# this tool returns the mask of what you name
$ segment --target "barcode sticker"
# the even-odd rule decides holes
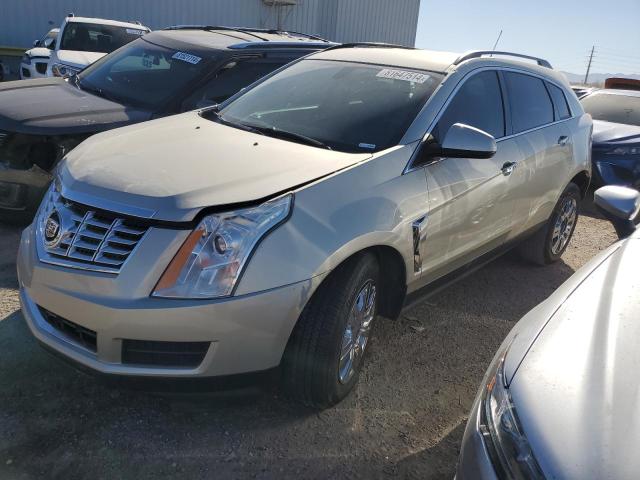
[[[415,72],[403,70],[393,69],[383,69],[375,76],[382,78],[386,78],[390,79],[407,81],[422,84],[431,77],[426,74]]]
[[[202,59],[202,58],[195,55],[190,54],[182,52],[176,52],[172,57],[173,59],[177,59],[189,63],[194,64],[194,65],[199,63]]]

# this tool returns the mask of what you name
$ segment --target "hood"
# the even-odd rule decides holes
[[[636,478],[640,468],[640,458],[637,454],[637,445],[640,440],[640,376],[637,371],[640,364],[640,278],[636,267],[640,264],[640,236],[637,232],[631,239],[624,241],[589,274],[558,309],[533,343],[511,381],[510,388],[515,407],[527,437],[540,464],[548,478]]]
[[[49,58],[51,55],[51,50],[47,48],[41,47],[37,47],[26,51],[25,54],[26,55],[32,58]]]
[[[60,170],[64,195],[82,203],[108,210],[168,221],[190,221],[204,207],[225,206],[262,200],[369,158],[370,154],[351,154],[331,151],[273,138],[222,125],[203,118],[195,111],[107,132],[92,137],[71,152]]]
[[[64,64],[81,69],[96,61],[106,55],[105,53],[97,52],[76,51],[68,50],[58,50],[56,53],[57,61]]]
[[[608,122],[600,120],[593,120],[593,144],[596,146],[603,143],[636,143],[640,142],[640,126]]]
[[[150,117],[150,113],[132,108],[91,94],[79,89],[60,78],[45,78],[39,79],[0,83],[0,130],[30,134],[57,135],[84,133],[91,133],[146,120]]]

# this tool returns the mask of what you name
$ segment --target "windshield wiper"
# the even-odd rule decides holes
[[[324,148],[330,150],[332,150],[330,146],[318,140],[299,133],[282,130],[272,127],[266,127],[242,124],[243,126],[248,127],[260,133],[265,135],[294,141],[295,142],[317,147]]]
[[[259,134],[264,136],[264,133],[252,126],[243,123],[230,121],[222,117],[217,109],[213,107],[213,109],[205,111],[203,115],[214,117],[219,123],[246,131]]]

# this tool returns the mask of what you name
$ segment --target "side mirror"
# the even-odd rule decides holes
[[[39,47],[41,42],[39,41],[41,40],[35,40],[33,43],[33,47],[35,48]]]
[[[494,156],[497,149],[496,142],[493,136],[479,129],[465,124],[455,123],[448,130],[441,145],[440,152],[440,156],[454,158],[468,158],[487,159]]]
[[[597,208],[613,225],[619,238],[625,238],[632,234],[636,228],[634,220],[640,210],[640,193],[634,189],[618,186],[604,186],[595,191],[594,196],[594,202]]]

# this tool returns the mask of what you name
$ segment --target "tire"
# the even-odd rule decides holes
[[[576,184],[570,183],[565,189],[561,195],[551,215],[545,225],[535,234],[520,244],[517,248],[519,255],[525,260],[538,265],[548,265],[559,260],[569,244],[576,227],[579,215],[579,206],[582,198],[580,189]],[[564,214],[563,209],[568,207],[568,203],[572,204],[575,211],[572,222],[568,221],[564,223],[559,218]],[[557,229],[556,231],[557,222],[560,222],[559,228],[566,235],[565,239],[558,242]]]
[[[283,385],[289,396],[308,406],[318,408],[327,408],[337,403],[347,396],[357,382],[366,352],[366,347],[370,338],[371,326],[376,317],[377,311],[379,283],[379,267],[376,257],[369,252],[352,258],[339,267],[323,282],[305,307],[292,333],[283,357],[282,368]],[[350,354],[341,361],[342,352],[347,350],[346,339],[350,330],[352,340],[356,329],[350,326],[359,322],[354,320],[350,323],[352,309],[358,309],[363,304],[369,315],[362,316],[371,319],[360,324],[364,327],[360,332],[368,331],[369,335],[365,339],[361,349],[354,348],[353,358]],[[345,374],[348,359],[353,359],[351,374]],[[374,298],[364,299],[369,296],[362,291],[368,287],[369,294]],[[356,340],[361,340],[360,336],[356,334]],[[351,342],[353,346],[362,342]]]

